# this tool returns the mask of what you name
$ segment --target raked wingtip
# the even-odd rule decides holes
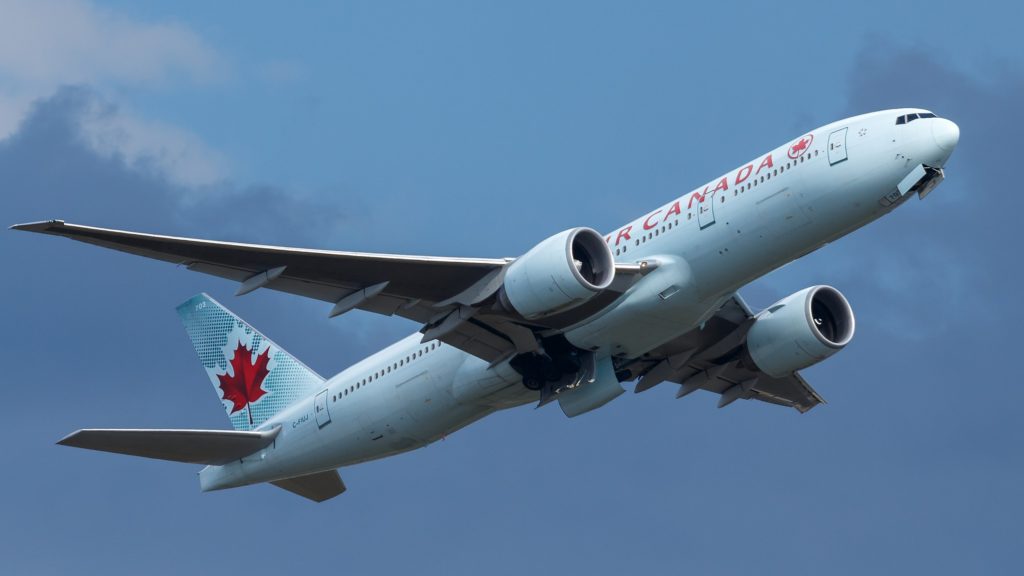
[[[8,229],[13,230],[35,232],[44,232],[54,226],[61,226],[65,224],[64,220],[55,219],[51,220],[41,221],[19,224],[11,225]]]

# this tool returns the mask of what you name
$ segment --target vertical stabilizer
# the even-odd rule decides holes
[[[204,293],[195,296],[178,306],[177,310],[199,357],[235,429],[248,431],[258,427],[270,417],[296,401],[313,394],[325,380],[205,293]]]

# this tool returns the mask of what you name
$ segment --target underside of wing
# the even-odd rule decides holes
[[[14,229],[58,236],[180,265],[192,270],[239,282],[238,296],[264,287],[332,303],[328,315],[333,317],[354,309],[408,318],[423,325],[424,340],[437,339],[492,363],[536,348],[538,332],[560,330],[597,312],[620,296],[646,269],[639,265],[615,263],[616,282],[585,303],[565,312],[530,321],[498,302],[496,295],[512,259],[456,258],[348,252],[226,242],[99,228],[53,220],[12,226]]]
[[[185,266],[190,269],[243,283],[238,292],[259,288],[269,288],[334,303],[355,291],[387,283],[386,287],[369,298],[389,297],[396,306],[417,300],[441,301],[468,287],[485,275],[507,263],[502,259],[445,258],[333,251],[217,241],[132,232],[72,224],[55,220],[13,226],[14,229],[61,236],[111,249]],[[381,301],[376,307],[386,306]]]
[[[779,377],[773,377],[760,370],[751,360],[745,346],[746,336],[754,321],[754,314],[738,294],[728,300],[716,314],[703,325],[656,349],[643,358],[623,362],[617,369],[629,371],[635,377],[639,376],[636,392],[645,391],[663,382],[680,384],[676,397],[680,398],[699,390],[706,390],[720,395],[719,407],[724,407],[739,399],[752,399],[794,408],[802,413],[825,401],[797,372]]]

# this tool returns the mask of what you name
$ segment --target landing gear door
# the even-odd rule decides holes
[[[828,142],[828,157],[830,165],[834,165],[847,160],[846,140],[848,128],[844,127],[831,133]]]
[[[314,401],[314,411],[317,424],[320,428],[328,424],[331,420],[328,408],[327,395],[327,389],[317,394]]]
[[[715,222],[714,207],[715,193],[704,195],[706,196],[697,204],[698,216],[698,224],[700,229],[704,229],[714,224]]]

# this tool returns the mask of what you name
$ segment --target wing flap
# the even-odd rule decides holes
[[[277,426],[270,431],[248,432],[220,430],[158,429],[85,429],[77,431],[57,442],[61,445],[156,459],[208,465],[221,465],[247,456],[271,444],[281,430]]]
[[[723,396],[723,402],[719,407],[723,407],[737,399],[751,399],[793,408],[803,413],[824,402],[820,395],[797,373],[781,378],[773,378],[761,372],[729,365],[719,372],[712,366],[706,369],[690,369],[687,376],[673,377],[669,381],[682,385],[680,397],[698,389],[706,390]]]
[[[334,497],[344,492],[346,488],[339,474],[336,470],[322,472],[270,482],[275,486],[316,502],[321,502]]]

